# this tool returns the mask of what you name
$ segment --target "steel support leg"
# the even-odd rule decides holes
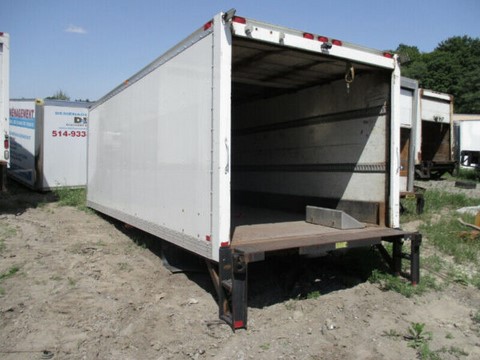
[[[422,236],[419,232],[411,235],[410,239],[411,243],[411,258],[410,256],[411,264],[411,281],[412,285],[418,284],[420,280],[420,245],[422,240]]]
[[[396,239],[393,241],[392,262],[392,272],[393,272],[395,276],[397,276],[401,274],[402,257],[402,251],[403,239]]]
[[[219,274],[220,280],[219,303],[219,314],[220,318],[229,324],[233,330],[241,328],[246,328],[247,322],[247,285],[248,263],[246,263],[243,254],[236,253],[229,247],[221,247],[220,252]]]

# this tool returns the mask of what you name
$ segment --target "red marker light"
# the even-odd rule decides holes
[[[213,24],[213,20],[212,20],[208,22],[203,26],[203,30],[205,31],[211,28]]]
[[[242,17],[236,16],[235,15],[232,19],[232,21],[238,23],[242,24],[246,24],[246,19]]]
[[[9,149],[9,141],[7,137],[4,141],[4,149]]]
[[[392,59],[393,58],[393,54],[388,52],[384,52],[383,55],[384,57]]]
[[[318,39],[318,41],[324,42],[328,42],[328,37],[323,36],[319,36]]]
[[[310,33],[303,33],[303,38],[309,39],[312,40],[314,39],[314,35]]]
[[[206,235],[205,239],[206,237],[206,241],[210,242],[211,240],[211,235]]]
[[[228,247],[229,246],[229,242],[221,242],[220,246],[223,247]]]
[[[333,46],[334,45],[341,46],[343,45],[342,41],[334,39],[332,41]]]

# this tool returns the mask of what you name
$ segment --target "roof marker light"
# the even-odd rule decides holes
[[[203,30],[205,31],[211,28],[213,24],[213,20],[212,20],[208,22],[203,26]]]
[[[328,42],[328,37],[322,36],[318,36],[318,41],[323,42]]]
[[[337,46],[341,46],[343,45],[342,41],[334,39],[332,40],[332,44]]]
[[[232,19],[232,21],[238,23],[242,24],[246,24],[246,19],[242,17],[236,16],[235,15]]]
[[[314,35],[310,33],[303,33],[303,38],[309,39],[312,40],[314,39]]]
[[[393,54],[389,52],[384,52],[383,55],[384,57],[392,59],[393,58]]]

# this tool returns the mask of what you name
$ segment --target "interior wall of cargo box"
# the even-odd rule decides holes
[[[323,84],[271,97],[241,100],[232,99],[232,226],[255,223],[305,220],[305,205],[312,205],[341,209],[363,222],[385,225],[388,218],[389,129],[390,73],[372,70],[357,75],[347,90],[343,72],[337,79]],[[244,93],[246,85],[233,82],[232,86],[234,95],[236,86],[241,86]]]

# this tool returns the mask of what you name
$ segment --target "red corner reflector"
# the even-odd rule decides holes
[[[332,41],[333,46],[334,45],[341,46],[343,45],[342,41],[334,39]]]
[[[203,30],[205,31],[211,28],[213,24],[213,20],[212,20],[208,22],[203,26]]]
[[[388,52],[384,52],[383,55],[384,57],[392,59],[393,58],[393,54]]]
[[[234,328],[236,329],[244,327],[244,321],[242,320],[238,320],[234,322]]]
[[[220,246],[223,247],[228,247],[229,246],[229,242],[221,242]]]
[[[318,36],[318,41],[324,42],[328,42],[328,37],[322,36]]]

